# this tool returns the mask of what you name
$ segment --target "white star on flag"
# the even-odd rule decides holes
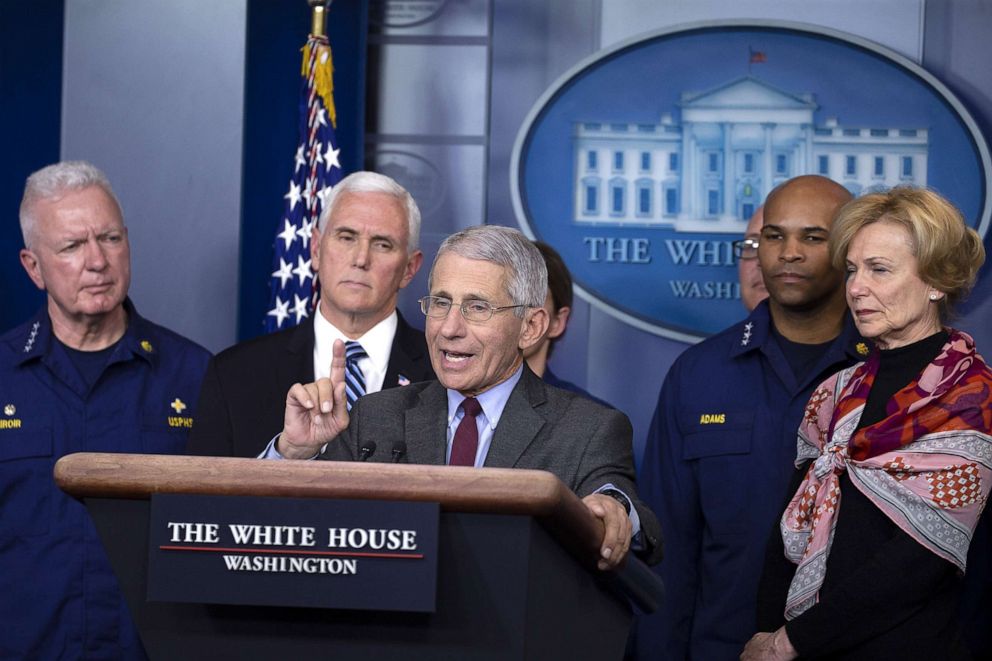
[[[313,177],[308,177],[305,181],[304,189],[302,194],[304,201],[305,199],[307,209],[312,208],[312,199],[314,195],[314,187],[315,181]]]
[[[292,278],[293,271],[292,268],[292,264],[288,263],[280,257],[280,268],[271,274],[273,278],[278,278],[280,281],[280,287],[284,288],[288,280]]]
[[[333,186],[326,186],[318,191],[317,194],[321,207],[323,207],[326,203],[326,199],[333,189]]]
[[[300,287],[306,282],[306,280],[313,277],[313,274],[311,268],[311,260],[306,260],[304,261],[302,256],[297,256],[298,261],[297,266],[291,273],[298,275]]]
[[[285,225],[283,231],[276,236],[281,239],[285,242],[284,251],[287,251],[295,240],[297,228],[287,219],[285,219]]]
[[[301,187],[294,181],[290,181],[290,191],[283,197],[289,200],[290,206],[290,211],[294,210],[296,205],[301,199]]]
[[[284,321],[289,315],[289,301],[283,301],[277,297],[275,302],[276,306],[274,309],[268,311],[267,316],[274,316],[276,319],[276,328],[280,328]]]
[[[304,220],[301,227],[296,231],[296,235],[300,237],[304,249],[308,249],[310,240],[312,236],[312,232],[314,223],[307,220]]]
[[[296,324],[299,324],[301,320],[309,316],[309,298],[301,298],[297,295],[294,295],[295,302],[292,311],[296,317]]]
[[[297,151],[295,155],[295,161],[294,174],[299,172],[299,168],[306,165],[306,160],[303,153],[304,149],[304,145],[300,144],[298,147]]]
[[[323,157],[327,171],[335,167],[340,168],[339,157],[340,149],[334,149],[332,145],[329,143]]]

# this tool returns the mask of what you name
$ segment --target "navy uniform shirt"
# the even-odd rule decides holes
[[[767,300],[762,302],[747,319],[686,350],[675,362],[666,376],[648,436],[638,484],[645,502],[658,514],[665,537],[665,556],[658,568],[667,589],[661,612],[640,619],[637,632],[638,659],[737,659],[749,637],[755,633],[756,593],[763,565],[765,545],[785,506],[789,481],[794,471],[798,428],[808,399],[814,387],[829,375],[864,358],[869,350],[846,313],[843,330],[804,378],[798,382],[773,335]]]
[[[194,416],[192,410],[210,354],[202,347],[138,316],[130,302],[124,303],[130,320],[124,336],[111,352],[106,366],[92,387],[87,386],[68,357],[65,347],[54,337],[47,311],[0,337],[0,624],[0,658],[75,659],[144,658],[143,650],[97,534],[83,504],[60,490],[53,481],[53,467],[61,456],[75,452],[181,453]]]

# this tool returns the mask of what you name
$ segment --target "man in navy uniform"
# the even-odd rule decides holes
[[[353,372],[361,377],[360,395],[433,378],[423,333],[408,325],[396,308],[399,290],[408,285],[422,264],[423,256],[419,248],[420,212],[410,193],[389,177],[372,172],[352,173],[332,189],[310,241],[312,265],[318,276],[322,291],[317,311],[300,326],[243,342],[218,354],[210,363],[199,399],[197,424],[189,438],[188,453],[198,455],[255,457],[267,446],[273,429],[281,429],[286,393],[295,382],[307,383],[328,375],[334,341],[346,342]]]
[[[647,439],[641,474],[642,492],[666,531],[666,556],[658,569],[666,585],[666,598],[660,613],[640,619],[636,635],[639,659],[737,659],[755,626],[755,603],[766,543],[786,504],[786,490],[795,465],[797,430],[812,389],[827,376],[863,358],[868,349],[855,330],[844,300],[843,274],[832,267],[826,245],[835,213],[852,197],[841,185],[820,176],[799,176],[776,187],[767,198],[757,255],[769,296],[746,319],[683,352],[666,376]]]
[[[180,453],[194,418],[194,403],[210,354],[202,347],[141,317],[127,297],[130,280],[129,242],[121,208],[104,174],[86,162],[63,162],[42,169],[28,177],[19,214],[24,243],[19,259],[35,285],[47,293],[47,304],[34,318],[0,337],[0,580],[0,658],[39,659],[144,658],[144,652],[101,543],[83,504],[59,490],[53,480],[53,466],[61,456],[74,452]]]

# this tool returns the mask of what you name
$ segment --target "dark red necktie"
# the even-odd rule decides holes
[[[478,429],[476,421],[476,417],[482,410],[481,406],[476,398],[468,397],[461,404],[464,414],[455,432],[450,457],[449,465],[474,466],[478,443]]]

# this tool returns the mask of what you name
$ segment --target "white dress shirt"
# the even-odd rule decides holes
[[[363,336],[354,339],[361,344],[368,356],[357,360],[364,377],[366,393],[373,393],[382,390],[394,338],[398,325],[398,317],[395,310],[390,315],[371,328]],[[339,339],[346,342],[352,340],[322,316],[318,307],[314,320],[314,379],[329,378],[334,340]]]

